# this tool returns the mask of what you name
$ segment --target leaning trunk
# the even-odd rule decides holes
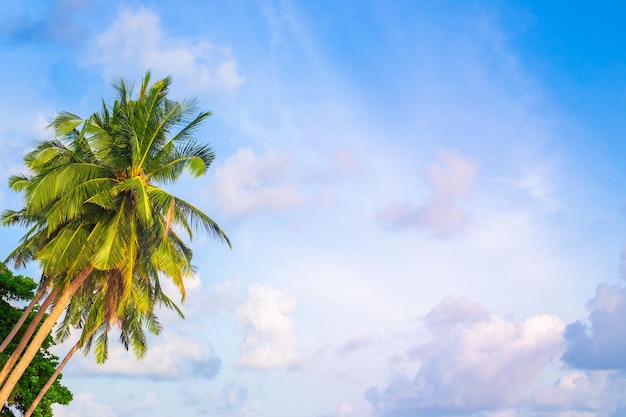
[[[54,372],[40,391],[24,415],[24,417],[30,417],[45,395],[50,388],[54,383],[66,364],[67,364],[79,347],[79,342],[77,342],[70,350]]]
[[[2,385],[23,352],[26,348],[32,336],[35,332],[42,319],[51,303],[53,302],[56,297],[57,292],[53,290],[43,303],[26,330],[19,343],[8,359],[0,373],[0,387]]]
[[[72,297],[85,281],[93,270],[92,265],[82,270],[71,283],[67,289],[60,295],[54,307],[48,316],[44,321],[32,340],[28,348],[24,353],[22,357],[8,377],[0,390],[0,405],[4,405],[8,399],[15,386],[39,350],[45,339],[49,335],[57,321],[69,303]]]
[[[24,311],[22,315],[16,323],[10,333],[6,337],[0,346],[0,353],[4,351],[8,345],[13,339],[20,329],[37,303],[41,298],[45,292],[47,288],[47,283],[48,279],[46,278],[37,292],[33,298]]]

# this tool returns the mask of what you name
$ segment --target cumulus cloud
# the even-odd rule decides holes
[[[567,349],[561,358],[564,362],[575,368],[582,369],[617,369],[622,370],[626,369],[626,289],[618,285],[611,285],[601,284],[596,290],[595,296],[589,301],[588,306],[589,311],[588,320],[575,322],[568,325],[565,331],[565,337],[567,341]]]
[[[304,202],[304,198],[293,184],[287,180],[292,163],[292,159],[288,156],[270,150],[261,156],[255,155],[251,149],[238,149],[236,153],[215,170],[215,181],[211,196],[216,199],[220,209],[225,215],[236,218],[258,211],[274,211],[286,210],[300,205]]]
[[[532,401],[537,408],[545,410],[568,409],[570,413],[593,413],[594,416],[605,415],[619,407],[619,402],[624,403],[623,399],[619,401],[620,394],[624,388],[624,379],[609,371],[586,372],[580,371],[573,371],[565,374],[556,381],[553,386],[538,387],[532,391]]]
[[[238,72],[236,62],[228,48],[221,47],[204,40],[192,41],[187,39],[170,37],[162,31],[159,16],[150,10],[142,7],[135,11],[124,10],[120,12],[115,22],[97,38],[97,55],[92,57],[90,63],[102,67],[105,77],[111,78],[130,73],[135,76],[142,73],[147,69],[151,69],[159,76],[173,74],[180,83],[178,84],[190,90],[207,89],[215,89],[230,90],[235,89],[245,80]]]
[[[563,324],[557,317],[549,315],[537,315],[518,321],[510,321],[486,312],[482,307],[464,298],[447,298],[423,319],[433,335],[432,342],[414,347],[406,359],[420,364],[418,372],[410,375],[400,372],[395,373],[385,388],[372,387],[365,392],[366,397],[380,416],[391,417],[420,415],[424,416],[451,415],[492,412],[501,413],[519,406],[525,401],[529,389],[549,366],[551,359],[562,353],[562,338]]]
[[[240,357],[239,364],[245,368],[261,370],[290,369],[299,366],[301,359],[291,316],[295,310],[295,300],[283,293],[273,288],[259,285],[250,285],[246,298],[235,310],[235,316],[245,331],[244,339],[240,347]]]
[[[600,370],[596,367],[585,370],[566,369],[551,385],[544,384],[545,375],[559,371],[554,361],[566,348],[570,352],[573,343],[580,343],[581,339],[563,339],[571,330],[572,325],[565,327],[556,316],[538,315],[515,321],[498,317],[466,298],[446,297],[439,305],[423,317],[433,337],[433,341],[413,347],[406,356],[396,362],[408,364],[417,363],[419,370],[409,374],[396,369],[385,388],[372,387],[365,391],[366,398],[373,406],[377,415],[385,417],[431,416],[512,417],[605,417],[620,415],[625,411],[626,398],[621,394],[626,387],[626,377],[619,362],[611,370]],[[595,297],[588,303],[593,315],[600,309],[613,311],[617,322],[625,291],[620,287],[600,286]],[[577,358],[594,359],[596,354],[617,358],[615,352],[607,352],[598,346],[587,346],[591,342],[611,343],[607,338],[590,339],[598,335],[586,328],[585,347],[578,352]],[[596,318],[589,321],[609,333],[614,330]],[[618,340],[623,332],[613,336]],[[593,349],[600,349],[594,355]]]
[[[477,163],[454,152],[445,151],[440,154],[439,158],[428,167],[426,175],[430,190],[430,194],[422,206],[417,206],[407,201],[397,201],[392,203],[378,213],[376,217],[390,227],[402,229],[410,227],[415,227],[426,230],[437,236],[448,236],[461,230],[469,223],[469,217],[459,205],[461,200],[471,195],[478,169]]]
[[[110,346],[109,358],[105,364],[101,365],[96,364],[93,358],[87,357],[77,361],[77,373],[82,376],[99,376],[103,375],[133,377],[143,377],[157,379],[183,379],[196,377],[210,379],[215,377],[222,369],[221,359],[216,355],[208,343],[201,343],[187,337],[172,333],[165,333],[154,339],[154,344],[150,346],[147,354],[142,360],[138,361],[131,352],[125,351],[121,345]]]

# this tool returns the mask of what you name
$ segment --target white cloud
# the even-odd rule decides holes
[[[607,404],[615,403],[615,385],[611,377],[612,372],[607,371],[597,372],[589,372],[573,371],[567,373],[557,380],[553,386],[549,387],[540,387],[532,391],[532,399],[535,406],[543,408],[555,408],[559,409],[570,408],[576,410],[587,410],[600,411],[607,408]]]
[[[438,159],[427,168],[427,179],[431,192],[424,204],[418,207],[407,201],[400,201],[392,203],[378,213],[378,218],[393,228],[417,227],[428,231],[438,236],[445,236],[453,234],[463,229],[469,221],[469,217],[458,204],[461,200],[471,195],[478,169],[477,163],[454,152],[445,151],[440,154]]]
[[[414,347],[406,359],[421,364],[415,375],[395,372],[386,388],[381,391],[375,386],[366,391],[366,396],[381,416],[430,415],[471,413],[479,411],[503,411],[520,405],[525,398],[527,391],[550,365],[550,361],[562,352],[562,336],[563,324],[557,317],[548,315],[536,315],[520,321],[511,321],[485,312],[483,308],[464,299],[446,298],[441,304],[424,317],[434,337],[430,343]],[[462,311],[471,312],[468,316],[460,315]]]
[[[225,215],[235,218],[258,211],[271,210],[286,210],[303,204],[304,198],[292,183],[287,179],[293,160],[288,156],[270,150],[261,156],[256,156],[251,149],[238,149],[236,153],[216,169],[215,180],[212,196],[217,199],[220,209]]]
[[[120,12],[116,21],[103,33],[97,38],[96,55],[91,57],[90,64],[102,67],[104,74],[108,79],[122,75],[135,77],[149,69],[159,76],[173,74],[181,88],[192,91],[200,89],[216,89],[231,90],[236,89],[245,79],[238,74],[237,65],[229,49],[217,46],[205,40],[192,41],[187,39],[169,37],[162,29],[159,16],[143,7],[135,11],[124,10]]]
[[[205,378],[213,378],[219,373],[222,367],[220,358],[216,356],[209,344],[196,341],[187,336],[164,332],[164,333],[153,339],[147,354],[143,359],[138,361],[132,353],[125,350],[121,345],[115,344],[109,348],[109,358],[105,364],[99,366],[92,357],[82,357],[76,361],[77,367],[76,371],[79,375],[90,376],[109,375],[131,377],[142,377],[158,379],[180,379],[196,377]],[[116,335],[110,335],[112,341]]]
[[[284,369],[290,369],[299,365],[301,360],[291,316],[295,310],[295,300],[283,293],[275,289],[258,285],[251,285],[248,290],[246,300],[235,309],[235,316],[244,329],[245,333],[244,340],[240,346],[240,358],[239,363],[242,367],[261,370]]]

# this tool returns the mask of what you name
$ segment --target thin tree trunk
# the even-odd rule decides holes
[[[30,417],[45,395],[50,388],[56,380],[56,379],[62,371],[65,365],[67,364],[74,354],[79,348],[79,342],[76,343],[70,350],[54,372],[40,391],[24,415],[24,417]]]
[[[22,353],[26,348],[32,336],[36,330],[51,303],[53,302],[56,297],[57,292],[54,289],[48,296],[34,317],[29,326],[26,330],[19,343],[9,358],[0,372],[0,387],[2,385]]]
[[[86,280],[93,270],[93,266],[89,266],[81,271],[71,283],[67,289],[60,295],[54,307],[37,332],[22,357],[8,377],[0,390],[0,405],[4,405],[7,401],[15,386],[39,350],[45,339],[50,333],[73,296]]]
[[[45,395],[54,383],[56,379],[73,356],[76,352],[81,346],[81,340],[85,339],[81,336],[79,339],[69,351],[64,358],[55,371],[50,377],[46,383],[42,388],[36,397],[23,417],[30,417]],[[97,326],[89,332],[87,338],[91,337],[99,327]]]
[[[46,278],[37,292],[28,305],[19,319],[14,326],[10,333],[6,337],[0,346],[0,353],[4,351],[8,345],[13,339],[20,329],[37,303],[41,298],[45,292],[47,288],[48,278]]]

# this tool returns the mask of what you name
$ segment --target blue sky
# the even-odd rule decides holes
[[[217,159],[206,177],[182,180],[174,190],[217,219],[233,241],[233,251],[201,235],[192,242],[199,274],[189,282],[184,321],[163,311],[164,334],[151,340],[148,356],[140,363],[116,344],[106,365],[98,367],[92,357],[76,357],[63,378],[75,395],[72,405],[55,410],[58,417],[189,416],[391,417],[428,416],[513,417],[622,416],[626,410],[626,297],[624,257],[626,184],[625,144],[626,54],[621,8],[612,3],[569,3],[566,9],[553,2],[456,1],[240,1],[135,2],[62,0],[54,2],[4,2],[0,7],[0,74],[5,81],[0,105],[0,205],[18,209],[21,200],[6,185],[8,176],[23,170],[21,158],[36,140],[49,137],[45,124],[61,109],[86,116],[112,97],[111,81],[123,77],[132,82],[151,69],[155,78],[172,74],[174,97],[196,97],[213,115],[198,134],[215,148]],[[22,230],[4,228],[0,248],[6,254],[18,243]],[[36,264],[26,271],[37,276]]]

